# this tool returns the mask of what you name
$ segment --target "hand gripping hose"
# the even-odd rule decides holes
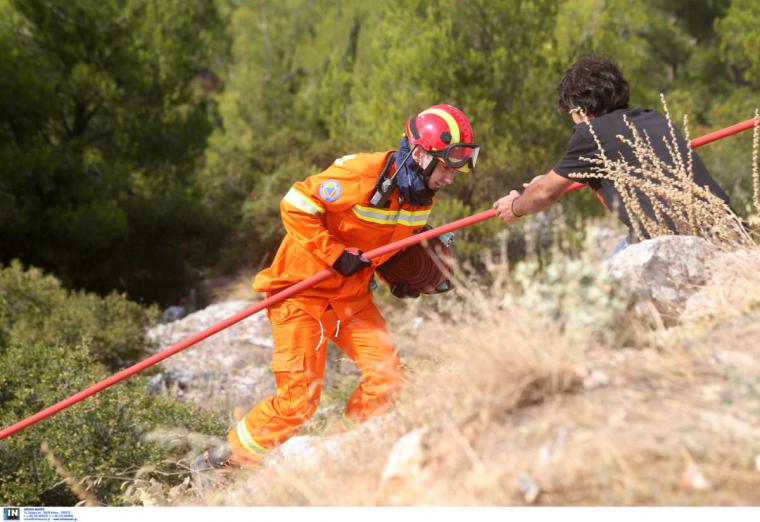
[[[756,123],[755,117],[741,122],[694,139],[690,143],[691,148],[695,149],[701,146],[738,133],[753,127]],[[565,194],[588,186],[586,184],[577,182],[572,185],[565,190]]]
[[[139,362],[39,412],[0,431],[1,440],[85,399],[203,340],[228,327],[305,289],[336,275],[334,269],[328,268],[267,298],[224,320]],[[372,259],[440,235],[481,222],[496,216],[495,210],[491,209],[423,232],[364,253],[365,258]]]

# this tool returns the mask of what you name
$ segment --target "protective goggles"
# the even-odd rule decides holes
[[[473,143],[457,143],[449,145],[440,151],[427,151],[433,156],[441,161],[445,165],[461,172],[469,172],[474,170],[477,162],[480,146]]]

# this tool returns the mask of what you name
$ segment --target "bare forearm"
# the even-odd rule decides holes
[[[526,189],[522,195],[516,190],[512,190],[509,194],[496,201],[493,206],[499,219],[506,224],[512,223],[522,216],[544,210],[560,199],[572,182],[558,175],[553,170],[544,175],[538,176],[529,183],[524,185]]]
[[[514,200],[512,207],[514,214],[520,216],[539,212],[551,206],[561,198],[562,194],[553,193],[545,190],[541,190],[537,185],[529,185],[521,196]]]

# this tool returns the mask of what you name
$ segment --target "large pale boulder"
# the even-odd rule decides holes
[[[275,393],[274,375],[271,370],[273,343],[270,324],[265,312],[261,311],[166,359],[159,366],[161,372],[150,379],[148,388],[157,394],[169,388],[179,396],[211,409],[234,410],[236,415],[242,414],[262,399]],[[224,320],[253,305],[253,301],[229,301],[211,305],[176,321],[155,326],[147,332],[157,352],[190,337]],[[325,387],[329,386],[333,374],[357,374],[357,369],[340,350],[329,349],[325,376]]]
[[[264,312],[259,312],[181,352],[160,363],[161,373],[151,378],[150,384],[152,391],[159,391],[163,388],[172,388],[178,395],[210,408],[249,407],[256,401],[274,392],[274,381],[270,368],[273,342],[269,322]],[[252,305],[250,301],[230,301],[211,305],[174,322],[158,325],[148,331],[148,335],[158,351],[198,333]]]
[[[667,316],[676,316],[682,311],[687,300],[710,279],[709,263],[719,252],[718,248],[701,238],[690,236],[664,236],[631,245],[611,259],[608,266],[611,274],[623,284],[628,285],[641,301],[650,300],[659,312]]]
[[[682,317],[688,320],[697,320],[718,317],[728,317],[745,313],[748,308],[755,307],[760,303],[760,249],[741,249],[729,252],[721,252],[709,261],[707,267],[709,278],[705,284],[699,288],[686,301]]]

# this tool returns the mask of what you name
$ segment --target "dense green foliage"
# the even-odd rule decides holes
[[[26,263],[52,270],[69,286],[106,293],[115,288],[154,302],[180,297],[195,275],[194,269],[212,257],[220,226],[201,203],[195,174],[215,121],[214,105],[199,83],[222,34],[220,22],[212,3],[205,2],[121,0],[112,2],[31,0],[0,0],[0,219],[0,262],[19,257]]]
[[[483,149],[479,172],[444,190],[434,213],[437,224],[487,208],[501,194],[553,166],[568,140],[572,121],[555,110],[555,88],[562,73],[579,54],[610,54],[620,62],[632,86],[632,105],[659,108],[659,93],[665,93],[678,124],[683,113],[689,112],[692,137],[751,117],[760,100],[756,79],[759,4],[750,0],[713,0],[697,3],[680,0],[514,0],[362,1],[347,3],[293,0],[274,4],[266,1],[222,2],[229,24],[232,52],[224,70],[225,90],[219,97],[222,126],[213,135],[202,177],[205,197],[212,208],[223,209],[235,234],[225,258],[232,264],[264,263],[282,234],[277,215],[278,201],[291,182],[326,167],[335,157],[361,150],[385,150],[395,147],[407,116],[431,104],[443,101],[461,106],[470,117]],[[751,184],[748,135],[703,150],[709,167],[744,208]],[[461,232],[460,253],[467,254],[490,243],[501,226],[491,221]],[[571,218],[603,212],[590,194],[574,193],[564,205]]]
[[[45,276],[37,269],[24,270],[17,261],[0,273],[0,339],[5,340],[13,339],[22,345],[30,345],[55,339],[65,344],[76,344],[86,340],[92,359],[112,370],[117,370],[148,355],[144,339],[146,327],[156,322],[156,309],[146,309],[120,295],[113,293],[103,298],[83,292],[70,293],[62,289],[60,282],[52,276]]]
[[[89,386],[113,373],[115,366],[134,363],[146,354],[144,328],[153,314],[115,294],[102,299],[90,294],[66,292],[56,279],[35,269],[25,271],[18,263],[0,270],[0,425],[7,426]],[[134,377],[16,434],[0,443],[0,496],[4,504],[27,505],[72,505],[79,501],[48,463],[40,448],[43,441],[74,477],[91,479],[84,487],[90,487],[101,502],[113,505],[121,502],[120,489],[142,466],[152,466],[166,484],[179,483],[187,474],[187,468],[176,463],[183,447],[169,449],[144,438],[145,433],[161,426],[185,427],[207,433],[223,432],[223,427],[206,413],[201,414],[185,404],[147,394],[144,378]]]
[[[106,293],[114,288],[136,298],[168,303],[187,291],[193,276],[241,268],[258,269],[270,259],[282,235],[277,203],[290,184],[326,167],[334,158],[362,150],[385,150],[395,147],[407,116],[433,103],[448,102],[461,106],[471,118],[483,150],[480,171],[442,192],[434,219],[439,223],[486,208],[502,193],[553,166],[569,137],[570,119],[554,109],[556,84],[565,68],[580,54],[610,54],[620,62],[632,86],[632,105],[658,108],[660,92],[666,95],[676,122],[688,111],[692,136],[751,117],[760,100],[758,45],[760,4],[752,0],[437,0],[357,0],[349,3],[326,0],[207,0],[199,2],[133,0],[54,2],[50,0],[0,0],[0,262],[15,258],[53,271],[68,286]],[[704,148],[700,152],[743,212],[751,189],[749,137],[745,134]],[[488,222],[461,233],[465,255],[490,244],[500,225]],[[574,193],[563,206],[573,218],[603,212],[588,194]]]

